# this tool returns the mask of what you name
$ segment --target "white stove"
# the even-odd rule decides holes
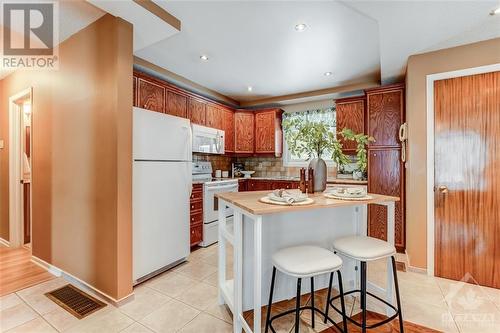
[[[215,195],[216,193],[233,192],[238,192],[238,180],[229,178],[212,178],[212,167],[210,162],[203,161],[201,162],[193,162],[192,173],[193,182],[199,182],[203,183],[203,242],[199,245],[206,247],[218,241],[218,212],[219,202]],[[232,225],[233,219],[233,213],[231,209],[227,209],[226,212],[227,223]]]

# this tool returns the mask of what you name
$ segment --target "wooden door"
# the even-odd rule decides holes
[[[370,144],[369,147],[400,147],[399,135],[399,130],[400,126],[403,122],[404,116],[404,87],[399,85],[375,89],[367,92],[367,107],[368,109],[367,132],[370,136],[374,137],[376,141]]]
[[[259,112],[255,114],[255,153],[274,153],[275,149],[275,120],[276,116],[274,111],[268,111],[264,112]]]
[[[405,246],[404,200],[404,177],[402,177],[403,170],[403,166],[400,159],[401,153],[400,149],[387,148],[379,150],[370,150],[368,156],[368,163],[369,167],[368,174],[368,192],[399,197],[400,201],[395,203],[395,244],[399,251],[404,250]],[[372,237],[387,240],[387,208],[379,205],[369,205],[368,212],[369,217],[368,222],[368,234]]]
[[[234,119],[235,123],[235,153],[254,153],[254,116],[253,112],[244,112],[240,111],[235,113]]]
[[[206,126],[218,129],[223,130],[223,111],[217,107],[218,106],[212,104],[208,104],[206,107]]]
[[[187,118],[187,97],[184,96],[172,91],[168,91],[167,96],[166,110],[165,110],[167,114],[184,118]]]
[[[336,101],[336,117],[337,123],[336,128],[338,134],[345,128],[351,129],[356,133],[365,133],[365,96],[339,100]],[[354,155],[356,154],[356,142],[351,140],[343,140],[342,136],[340,134],[336,135],[343,146],[343,152],[347,154]]]
[[[138,78],[138,107],[146,109],[153,111],[161,112],[165,112],[165,91],[164,87],[153,82]]]
[[[191,97],[190,97],[188,101],[188,111],[189,117],[192,123],[193,123],[205,126],[206,124],[206,103],[202,100]]]
[[[235,148],[234,127],[234,112],[230,110],[224,110],[223,113],[223,129],[225,132],[225,152],[234,152]]]
[[[133,79],[133,106],[138,106],[137,95],[137,81],[138,81],[137,77],[134,76]]]
[[[500,289],[500,178],[497,174],[500,169],[500,72],[489,73],[436,81],[434,87],[435,151],[435,276],[458,280],[471,277],[481,285]]]

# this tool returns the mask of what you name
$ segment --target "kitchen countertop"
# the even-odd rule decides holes
[[[308,197],[313,199],[315,202],[309,205],[287,206],[268,204],[260,202],[259,199],[267,195],[270,191],[252,191],[250,192],[232,192],[220,193],[214,194],[220,199],[228,202],[254,215],[261,215],[283,213],[294,211],[300,211],[317,209],[322,208],[331,208],[347,206],[357,206],[365,204],[387,202],[395,202],[401,200],[397,197],[387,196],[368,193],[373,199],[365,200],[358,200],[354,201],[333,199],[325,198],[322,193],[309,194]]]

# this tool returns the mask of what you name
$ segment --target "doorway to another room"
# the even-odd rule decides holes
[[[54,278],[47,270],[32,262],[31,246],[32,242],[32,209],[32,129],[32,89],[29,88],[9,98],[9,139],[8,143],[9,149],[9,237],[8,246],[0,245],[0,296],[6,295],[19,290],[29,287]]]

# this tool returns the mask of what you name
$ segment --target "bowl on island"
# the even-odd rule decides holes
[[[241,171],[241,173],[245,176],[242,178],[251,178],[251,175],[255,173],[255,171]]]

